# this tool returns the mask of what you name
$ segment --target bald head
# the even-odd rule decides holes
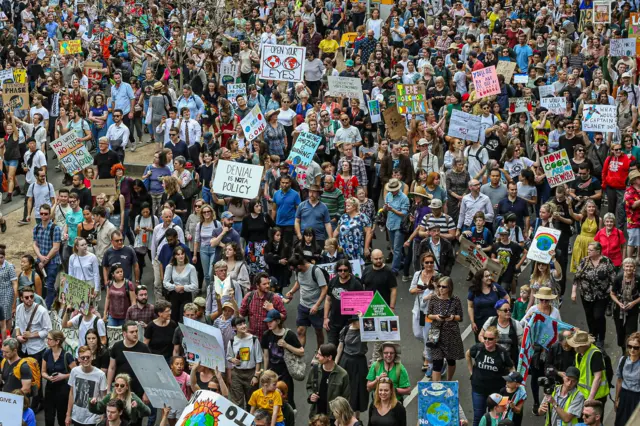
[[[371,254],[371,258],[374,270],[375,269],[382,269],[384,266],[384,256],[383,252],[379,249],[374,249]]]
[[[476,179],[472,179],[469,183],[469,188],[472,193],[477,195],[479,193],[480,187],[480,182]]]

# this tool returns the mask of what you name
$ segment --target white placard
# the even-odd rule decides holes
[[[220,84],[229,84],[234,82],[238,74],[238,64],[233,61],[226,61],[220,64]]]
[[[527,84],[529,80],[529,78],[528,74],[524,73],[525,74],[514,74],[513,79],[514,77],[514,84]]]
[[[248,199],[253,199],[257,197],[260,187],[264,166],[253,165],[223,160],[219,160],[212,186],[212,191],[217,194]]]
[[[227,426],[251,426],[254,422],[254,416],[247,412],[219,394],[208,390],[198,390],[193,395],[176,424],[179,425],[204,425]]]
[[[306,53],[306,48],[297,46],[263,44],[261,52],[261,65],[259,78],[267,80],[272,80],[292,82],[299,82],[303,80],[304,76],[304,65]]]
[[[561,234],[561,230],[539,226],[530,246],[529,250],[527,254],[527,258],[541,263],[550,264],[551,258],[549,251],[554,250],[557,244]]]
[[[241,95],[246,97],[247,94],[246,85],[245,83],[231,83],[227,85],[227,100],[232,103],[235,108],[239,107],[238,106],[236,99],[237,96]]]
[[[481,124],[481,117],[467,113],[454,109],[452,111],[450,123],[448,131],[448,136],[455,137],[461,139],[475,142],[479,140]]]
[[[224,343],[220,329],[188,318],[184,318],[184,324],[179,324],[184,336],[183,341],[183,346],[186,360],[191,363],[199,361],[203,365],[213,369],[218,368],[220,372],[225,372],[226,366],[225,352]]]
[[[5,392],[0,392],[0,425],[5,426],[22,426],[22,419],[24,403],[24,397]]]
[[[609,52],[610,56],[620,57],[621,56],[636,56],[636,38],[613,39],[613,37],[610,41],[610,50]]]
[[[364,109],[365,106],[364,101],[364,97],[361,80],[358,78],[335,76],[328,76],[327,79],[328,80],[329,92],[332,96],[346,98],[352,98],[359,99],[360,103],[360,108]]]
[[[540,98],[551,97],[555,96],[555,89],[553,85],[548,85],[544,86],[538,86],[538,87]]]
[[[0,70],[0,88],[3,87],[4,83],[14,83],[14,77],[13,68],[8,68],[10,69]]]
[[[552,97],[550,98],[544,98],[540,99],[540,103],[541,107],[547,108],[549,112],[555,115],[563,115],[566,111],[566,97]]]
[[[612,132],[616,132],[617,126],[617,115],[616,106],[606,105],[598,105],[590,104],[584,106],[582,126],[582,131],[605,132],[603,133]]]
[[[247,142],[250,142],[257,138],[266,128],[266,121],[264,116],[257,103],[248,114],[242,119],[240,123],[244,133]]]

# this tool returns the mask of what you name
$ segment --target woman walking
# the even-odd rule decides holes
[[[625,426],[637,407],[640,403],[640,333],[634,331],[626,340],[626,355],[620,358],[616,371],[618,377],[615,394],[615,406],[616,415],[615,426]]]
[[[110,281],[107,285],[107,289],[104,309],[103,318],[108,318],[108,326],[119,327],[124,324],[126,315],[128,308],[136,303],[136,297],[134,291],[134,286],[132,282],[124,277],[124,270],[122,264],[117,263],[110,266],[109,277]]]
[[[366,387],[366,378],[368,373],[367,360],[367,343],[361,341],[359,316],[354,315],[349,318],[349,324],[342,330],[340,334],[336,360],[337,364],[349,372],[350,384],[351,391],[349,401],[351,408],[358,414],[366,410],[369,403],[369,393]]]
[[[185,250],[182,246],[177,246],[173,251],[173,255],[170,263],[165,270],[164,275],[163,286],[169,293],[167,298],[171,305],[171,319],[176,323],[181,320],[184,305],[192,302],[194,293],[199,292],[197,271],[194,265],[190,263]]]
[[[623,262],[623,273],[616,276],[610,292],[610,296],[614,303],[613,316],[616,329],[617,339],[617,343],[624,354],[626,338],[637,331],[638,327],[638,314],[640,310],[640,280],[636,275],[636,261],[632,258],[626,258]]]
[[[334,237],[337,237],[346,257],[351,260],[364,259],[370,255],[370,251],[372,235],[372,224],[368,216],[360,212],[360,202],[356,197],[351,197],[345,200],[345,212],[340,219],[337,227],[334,233]]]
[[[265,248],[269,239],[269,230],[276,225],[270,215],[264,213],[262,204],[260,200],[255,199],[250,201],[248,208],[249,214],[243,219],[241,236],[246,243],[245,256],[249,270],[249,274],[253,277],[260,272],[266,270],[267,265],[265,259]]]
[[[70,370],[76,366],[73,355],[62,349],[62,345],[65,339],[64,334],[58,330],[53,330],[48,333],[47,338],[48,349],[45,350],[42,360],[42,378],[47,381],[46,390],[44,399],[45,421],[45,426],[54,426],[56,418],[59,426],[65,424],[66,410],[68,405],[69,391],[68,381]]]

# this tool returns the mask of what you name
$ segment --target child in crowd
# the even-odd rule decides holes
[[[527,285],[523,285],[520,290],[520,297],[515,301],[512,316],[513,320],[520,321],[524,318],[527,310],[530,297],[530,287]]]
[[[332,263],[345,258],[341,248],[339,246],[337,238],[328,238],[325,242],[323,251],[321,257],[321,263]]]
[[[248,403],[251,408],[251,414],[254,414],[257,409],[265,409],[272,417],[270,424],[272,426],[284,426],[284,418],[281,410],[282,404],[282,396],[277,390],[277,374],[271,370],[267,370],[262,375],[260,379],[260,387],[258,390],[254,391]]]

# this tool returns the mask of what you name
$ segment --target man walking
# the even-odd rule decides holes
[[[393,254],[392,272],[397,275],[402,268],[403,262],[403,256],[404,234],[401,228],[401,223],[403,218],[408,212],[410,207],[410,203],[408,198],[401,190],[402,185],[398,179],[391,179],[386,186],[387,194],[385,198],[385,202],[383,209],[387,214],[386,226],[389,232],[389,236],[391,241]]]
[[[45,204],[40,207],[41,224],[36,225],[33,231],[33,248],[39,263],[40,268],[46,272],[46,279],[45,284],[46,294],[45,298],[48,310],[50,308],[56,295],[55,288],[56,279],[61,261],[59,253],[60,249],[62,232],[60,228],[54,224],[51,218],[51,208],[49,204]]]

